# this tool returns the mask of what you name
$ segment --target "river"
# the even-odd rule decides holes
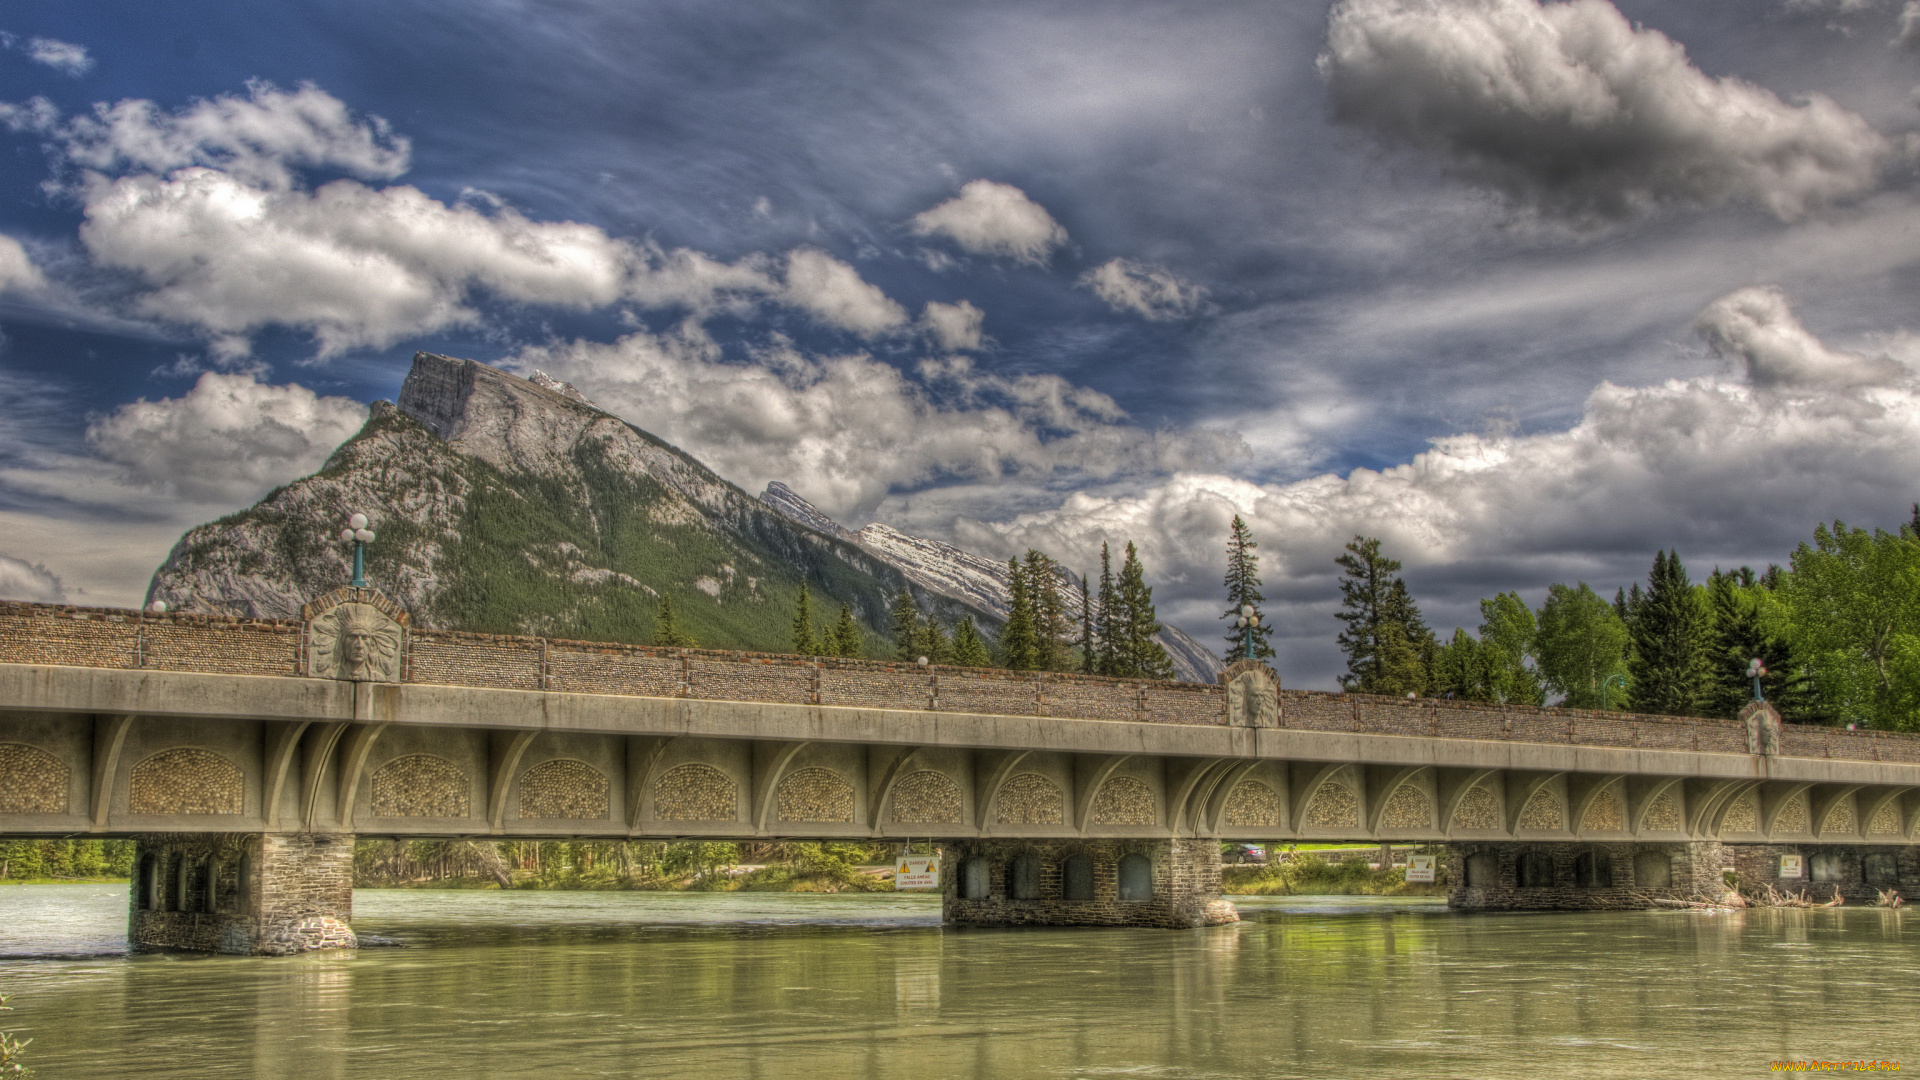
[[[1846,909],[1827,911],[1451,914],[1437,900],[1239,897],[1244,923],[1202,931],[940,928],[937,902],[909,895],[848,895],[358,891],[355,928],[404,946],[280,959],[124,954],[124,886],[0,887],[0,986],[18,1008],[0,1024],[34,1040],[26,1059],[44,1078],[298,1077],[302,1080],[520,1077],[843,1078],[1591,1077],[1754,1076],[1776,1059],[1891,1059],[1920,1070],[1920,919],[1905,911]]]

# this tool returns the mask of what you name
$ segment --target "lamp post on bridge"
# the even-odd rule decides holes
[[[354,546],[352,587],[365,589],[366,583],[364,576],[364,549],[366,544],[373,542],[376,538],[376,534],[368,528],[369,520],[365,514],[356,512],[352,514],[348,520],[348,525],[339,535],[342,542],[351,542]]]
[[[1755,702],[1765,702],[1761,679],[1769,672],[1762,660],[1758,657],[1751,659],[1747,673],[1753,682],[1753,693]]]
[[[1619,682],[1624,690],[1626,675],[1616,673],[1603,681],[1602,692],[1602,707],[1603,711],[1610,707],[1610,699],[1608,693],[1608,689],[1615,681]]]
[[[1260,623],[1260,613],[1250,604],[1242,604],[1240,612],[1233,625],[1244,630],[1243,659],[1254,659],[1253,631]]]

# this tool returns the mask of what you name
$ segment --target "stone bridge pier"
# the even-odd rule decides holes
[[[1882,890],[1895,889],[1908,898],[1920,896],[1920,849],[1902,845],[1794,843],[1756,844],[1707,840],[1665,843],[1625,842],[1472,842],[1448,844],[1449,906],[1458,910],[1573,910],[1645,908],[1649,899],[1687,900],[1718,897],[1728,890],[1728,870],[1742,893],[1762,896],[1769,887],[1782,892],[1805,892],[1816,902],[1841,896],[1849,903],[1872,904]],[[1798,867],[1798,877],[1783,874],[1788,867]]]
[[[158,835],[139,839],[129,899],[129,943],[137,950],[184,950],[245,955],[284,955],[324,948],[354,948],[357,943],[351,928],[353,836],[344,834],[260,834]]]
[[[943,878],[943,922],[953,926],[1122,926],[1192,928],[1238,922],[1238,911],[1221,896],[1220,842],[1211,838],[1155,840],[970,839],[946,842]]]

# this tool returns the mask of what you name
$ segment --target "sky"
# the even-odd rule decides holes
[[[1331,689],[1339,672],[1336,556],[1354,535],[1379,536],[1437,630],[1477,626],[1479,599],[1512,589],[1537,606],[1550,583],[1585,581],[1605,593],[1645,576],[1656,549],[1678,549],[1691,571],[1784,561],[1822,520],[1894,528],[1920,494],[1920,341],[1910,329],[1920,274],[1920,3],[1891,0],[1136,2],[593,3],[86,4],[14,0],[0,24],[0,597],[131,607],[179,535],[314,470],[402,380],[417,349],[554,375],[753,492],[780,479],[849,527],[876,520],[1000,558],[1036,546],[1080,571],[1096,568],[1100,543],[1138,543],[1163,618],[1218,645],[1227,522],[1241,513],[1256,535],[1283,682]]]

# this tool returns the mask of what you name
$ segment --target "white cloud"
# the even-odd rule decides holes
[[[1733,202],[1754,204],[1784,219],[1870,192],[1899,150],[1858,116],[1818,93],[1795,105],[1738,78],[1712,78],[1692,66],[1681,46],[1655,30],[1636,27],[1604,0],[1541,4],[1528,0],[1342,0],[1330,12],[1327,49],[1319,59],[1336,119],[1367,129],[1380,138],[1436,154],[1467,180],[1500,190],[1524,206],[1575,222],[1619,218],[1664,202],[1707,207]]]
[[[27,42],[27,52],[30,59],[73,77],[79,77],[95,65],[84,46],[47,38],[35,37]]]
[[[1052,251],[1067,241],[1067,231],[1018,187],[978,178],[962,186],[960,195],[914,216],[911,226],[919,236],[945,235],[969,253],[1006,257],[1036,265],[1046,262]]]
[[[1079,280],[1116,310],[1133,312],[1149,320],[1166,320],[1191,315],[1204,303],[1205,291],[1164,267],[1122,258],[1114,258],[1087,272]]]
[[[854,268],[817,249],[800,247],[789,254],[782,297],[788,304],[809,312],[822,322],[849,330],[863,337],[872,338],[901,327],[908,319],[905,310],[877,287],[863,280]]]
[[[949,351],[973,351],[982,348],[984,312],[965,299],[956,304],[948,304],[935,301],[926,302],[921,322],[940,348]]]
[[[1912,49],[1920,48],[1920,0],[1907,0],[1898,16],[1896,27],[1896,36],[1889,44],[1899,48]]]
[[[128,403],[88,425],[87,445],[101,460],[118,466],[125,482],[197,502],[245,503],[276,485],[317,471],[334,449],[359,429],[367,416],[367,406],[343,397],[322,397],[297,384],[265,385],[251,376],[207,372],[183,397]]]
[[[1749,382],[1758,387],[1881,386],[1904,380],[1908,372],[1888,357],[1873,357],[1828,347],[1807,330],[1792,313],[1786,294],[1776,287],[1748,287],[1718,299],[1700,314],[1696,327],[1718,354],[1742,361]]]
[[[46,281],[43,274],[30,258],[21,243],[12,237],[0,233],[0,293],[13,292],[35,292],[46,288]]]
[[[43,565],[31,563],[0,553],[0,599],[45,603],[64,603],[68,598],[63,581]]]
[[[1049,375],[1003,377],[978,373],[963,356],[922,364],[917,378],[863,354],[814,358],[781,346],[763,351],[753,365],[726,363],[698,328],[686,328],[677,337],[635,333],[608,345],[579,341],[524,349],[509,361],[516,371],[542,370],[573,384],[603,407],[690,452],[722,475],[751,489],[782,479],[826,511],[859,525],[861,515],[891,491],[928,483],[1065,484],[1215,465],[1241,449],[1232,435],[1152,433],[1133,426],[1108,396]]]
[[[1445,436],[1403,465],[1268,484],[1199,469],[1115,488],[1087,487],[1050,507],[1003,520],[969,513],[962,493],[930,492],[887,503],[879,512],[894,523],[998,556],[1034,545],[1076,566],[1094,565],[1100,542],[1136,540],[1161,589],[1162,612],[1187,609],[1203,621],[1219,585],[1220,546],[1232,514],[1244,514],[1262,545],[1269,596],[1319,604],[1332,597],[1333,556],[1356,532],[1382,538],[1389,553],[1434,583],[1454,578],[1482,594],[1629,569],[1612,583],[1642,575],[1654,547],[1681,545],[1691,558],[1781,560],[1822,519],[1902,520],[1920,464],[1920,385],[1903,367],[1823,344],[1802,328],[1778,292],[1754,288],[1721,299],[1701,315],[1701,332],[1743,363],[1743,377],[1708,377],[1631,388],[1602,382],[1589,396],[1580,419],[1565,431]],[[1331,619],[1302,612],[1280,618],[1314,641],[1331,640]]]

